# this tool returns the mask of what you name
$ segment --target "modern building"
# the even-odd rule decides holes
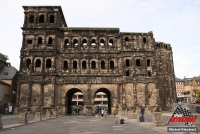
[[[95,97],[97,93],[102,92],[106,94],[108,102],[108,113],[115,111],[119,113],[127,109],[135,111],[139,106],[145,106],[147,111],[151,111],[154,107],[159,105],[163,108],[170,108],[172,103],[177,101],[176,95],[173,56],[172,48],[170,44],[155,41],[154,36],[152,31],[146,32],[120,32],[120,28],[97,28],[75,27],[68,27],[61,6],[23,6],[24,10],[24,23],[22,29],[23,36],[22,47],[20,53],[20,69],[18,77],[17,100],[21,108],[44,106],[42,108],[54,108],[56,107],[60,109],[60,114],[70,114],[72,110],[71,107],[74,103],[71,99],[76,92],[81,92],[83,99],[83,114],[90,115],[94,113],[96,104]]]

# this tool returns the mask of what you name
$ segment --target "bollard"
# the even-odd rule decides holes
[[[27,117],[27,113],[19,113],[19,118],[17,123],[21,124],[25,124],[28,123]]]
[[[45,119],[51,119],[51,113],[48,109],[46,112]]]
[[[152,121],[155,126],[164,126],[164,123],[162,117],[162,113],[160,112],[153,112],[152,115]]]
[[[37,121],[41,121],[42,120],[41,113],[42,112],[36,112],[35,115],[35,119],[33,120]]]
[[[2,120],[2,115],[0,113],[0,130],[3,129]]]

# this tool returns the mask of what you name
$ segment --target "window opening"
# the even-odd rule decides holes
[[[32,40],[27,40],[27,44],[32,44]]]
[[[147,66],[150,66],[150,59],[148,59],[147,62]]]
[[[83,46],[87,46],[87,40],[85,39],[83,39],[82,44]]]
[[[31,15],[29,17],[29,23],[33,23],[34,21],[34,17],[35,16]]]
[[[136,66],[140,66],[140,59],[137,59],[136,62]]]
[[[105,69],[105,61],[101,61],[101,69]]]
[[[96,43],[95,39],[92,39],[92,44],[90,45],[95,46],[96,44]]]
[[[111,60],[110,63],[110,69],[114,69],[114,61]]]
[[[143,41],[143,43],[146,43],[146,38],[144,36]]]
[[[40,36],[38,39],[38,44],[42,44],[42,38]]]
[[[30,58],[29,60],[28,58],[26,61],[26,67],[29,68],[30,68],[31,62]]]
[[[64,69],[68,69],[68,62],[66,61],[64,61]]]
[[[50,36],[48,40],[48,45],[52,45],[52,38]]]
[[[38,59],[36,61],[36,67],[41,67],[41,61],[42,60]]]
[[[77,61],[73,61],[73,69],[77,69]]]
[[[96,62],[94,61],[92,61],[92,69],[95,69],[96,67]]]
[[[54,16],[52,14],[50,17],[50,23],[54,23]]]
[[[151,73],[152,72],[148,71],[148,76],[151,77]]]
[[[64,47],[68,47],[69,45],[69,40],[67,39],[65,39],[65,42]]]
[[[130,76],[130,72],[128,71],[126,71],[126,76]]]
[[[104,46],[104,40],[102,38],[100,41],[100,45],[103,46]]]
[[[4,76],[7,76],[8,74],[8,72],[4,72]]]
[[[78,45],[78,40],[76,39],[74,39],[74,46],[77,47]]]
[[[44,23],[44,15],[40,15],[39,18],[39,23]]]
[[[125,40],[126,42],[130,40],[129,39],[128,37],[125,37]]]
[[[46,62],[46,68],[51,68],[51,59],[47,59]]]
[[[85,69],[86,69],[86,61],[83,61],[82,64],[82,68]]]
[[[113,44],[113,40],[111,38],[109,41],[109,46],[112,46]]]
[[[130,66],[130,60],[128,58],[126,61],[126,66]]]

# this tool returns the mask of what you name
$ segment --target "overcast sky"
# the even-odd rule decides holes
[[[200,0],[30,0],[0,0],[0,52],[8,56],[12,65],[17,69],[19,69],[20,61],[20,51],[22,44],[22,32],[21,27],[23,26],[24,14],[22,6],[35,5],[58,5],[62,7],[68,27],[113,27],[120,28],[120,32],[146,32],[153,31],[155,40],[171,44],[173,52],[175,75],[180,78],[197,76],[200,75]]]

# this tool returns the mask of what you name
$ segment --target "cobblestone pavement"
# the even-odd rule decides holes
[[[158,130],[152,129],[139,124],[133,121],[129,120],[125,120],[125,124],[116,124],[116,121],[119,122],[120,117],[107,116],[107,118],[105,118],[101,119],[100,117],[88,116],[84,116],[78,115],[80,116],[66,116],[38,122],[25,125],[17,127],[12,127],[8,129],[3,129],[0,133],[3,134],[55,134],[64,134],[62,133],[69,134],[148,134],[162,134],[163,132]]]

